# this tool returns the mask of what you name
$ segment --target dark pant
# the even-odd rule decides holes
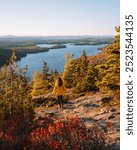
[[[61,95],[59,96],[58,97],[58,101],[60,108],[63,107],[63,96]]]

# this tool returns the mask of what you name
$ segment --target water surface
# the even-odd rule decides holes
[[[83,50],[85,50],[88,56],[89,55],[95,55],[100,52],[98,49],[99,48],[106,46],[106,44],[98,45],[76,45],[66,44],[66,48],[52,49],[51,48],[48,52],[44,52],[32,54],[27,54],[27,56],[22,58],[21,59],[21,60],[17,62],[20,67],[25,67],[23,66],[28,65],[28,69],[27,74],[29,77],[32,77],[34,70],[38,69],[36,70],[42,71],[42,66],[44,61],[46,61],[48,63],[48,67],[51,69],[55,70],[56,69],[60,72],[61,72],[64,70],[65,58],[66,51],[67,52],[71,54],[74,54],[75,59],[76,58],[81,56]],[[51,47],[55,45],[44,44],[40,44],[36,46],[45,47]]]

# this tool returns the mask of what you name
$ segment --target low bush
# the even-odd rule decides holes
[[[105,134],[103,130],[98,126],[94,126],[90,129],[87,129],[85,125],[81,122],[79,118],[67,118],[67,119],[63,121],[53,120],[47,117],[45,118],[39,118],[36,120],[32,122],[29,120],[27,116],[15,116],[5,121],[1,120],[0,123],[0,146],[2,150],[5,150],[10,148],[12,150],[20,149],[33,150],[65,150],[105,150],[106,146],[105,139]]]
[[[21,115],[16,115],[11,117],[6,120],[0,120],[0,149],[3,150],[10,150],[8,149],[12,150],[21,149],[19,150],[23,149],[24,145],[27,141],[27,138],[29,134],[31,131],[32,122],[29,118],[31,117],[27,116]]]

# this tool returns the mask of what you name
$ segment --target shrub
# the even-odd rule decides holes
[[[70,118],[72,119],[67,119],[67,121],[61,121],[53,123],[52,123],[47,127],[46,128],[42,127],[37,128],[30,133],[29,140],[30,138],[30,143],[29,145],[31,148],[40,150],[40,149],[59,150],[85,150],[104,150],[105,148],[105,135],[101,128],[97,127],[99,126],[94,126],[90,129],[87,129],[83,123],[77,118]]]
[[[32,121],[29,116],[20,115],[16,115],[11,117],[6,120],[0,120],[0,146],[2,150],[4,149],[5,150],[9,150],[10,147],[10,150],[21,149],[19,150],[23,149],[24,145],[27,141],[27,136],[28,138],[29,133],[31,130]]]
[[[54,121],[51,119],[47,117],[43,118],[39,118],[32,122],[30,120],[28,116],[22,116],[18,115],[20,116],[13,116],[5,121],[4,120],[0,120],[0,147],[5,150],[10,148],[10,150],[22,149],[33,150],[44,150],[42,149],[49,150],[105,150],[106,146],[105,139],[105,134],[101,128],[95,124],[91,129],[87,129],[85,125],[81,122],[79,118],[68,118],[65,120],[60,121],[56,120]]]

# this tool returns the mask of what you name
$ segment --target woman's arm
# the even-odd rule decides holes
[[[55,83],[52,93],[53,94],[55,94],[57,90],[57,84]]]

